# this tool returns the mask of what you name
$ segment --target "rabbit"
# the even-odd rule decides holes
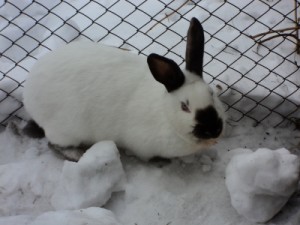
[[[186,66],[183,70],[172,60],[154,53],[150,54],[147,58],[130,52],[92,42],[74,42],[47,54],[34,65],[26,81],[23,94],[23,102],[26,110],[34,122],[30,124],[45,132],[46,137],[51,147],[65,156],[69,160],[78,161],[88,147],[97,142],[104,140],[112,140],[121,148],[145,161],[155,157],[167,158],[180,157],[195,153],[210,146],[225,132],[226,116],[224,108],[216,93],[212,89],[203,79],[204,32],[201,24],[196,18],[192,18],[188,29],[186,53]]]

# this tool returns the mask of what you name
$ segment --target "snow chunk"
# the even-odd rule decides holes
[[[17,216],[5,217],[0,218],[0,224],[11,225],[58,225],[81,225],[85,224],[92,225],[121,225],[115,218],[115,217],[111,211],[102,208],[98,208],[94,207],[95,208],[90,208],[86,209],[70,211],[66,210],[49,212],[44,213],[35,218],[36,217],[24,215]]]
[[[269,220],[280,211],[280,210],[286,203],[290,197],[296,190],[299,177],[299,160],[297,156],[292,154],[286,149],[271,150],[263,148],[253,152],[248,151],[234,156],[229,163],[226,170],[226,185],[231,197],[232,206],[236,209],[237,212],[253,222],[265,222]]]
[[[0,217],[0,224],[3,225],[26,225],[30,224],[31,220],[32,222],[33,217],[28,215],[20,215],[16,216],[12,216],[4,217]]]
[[[30,225],[58,225],[56,224],[65,225],[80,225],[84,224],[95,225],[120,225],[120,224],[115,218],[112,212],[108,210],[106,210],[102,208],[98,208],[94,207],[95,208],[91,208],[80,210],[68,211],[64,211],[48,212],[43,214],[35,219]]]
[[[110,199],[112,192],[120,191],[123,190],[123,186],[125,179],[124,172],[117,147],[113,142],[109,141],[97,143],[90,148],[77,163],[68,161],[65,161],[59,183],[51,199],[51,203],[55,209],[76,209],[85,208],[93,206],[102,206]]]

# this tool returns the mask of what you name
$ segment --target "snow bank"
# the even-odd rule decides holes
[[[112,212],[101,208],[88,208],[88,209],[69,211],[66,210],[53,212],[48,212],[41,215],[35,218],[28,216],[20,216],[6,217],[0,218],[0,224],[11,225],[57,225],[57,224],[62,225],[81,225],[85,224],[94,225],[121,225],[115,218]]]
[[[114,194],[105,207],[113,212],[116,217],[122,224],[173,225],[218,225],[222,224],[231,225],[253,225],[254,223],[239,215],[230,203],[230,197],[224,181],[226,167],[233,156],[240,152],[233,151],[241,146],[252,149],[258,149],[261,145],[273,150],[284,146],[289,149],[294,150],[295,154],[299,154],[298,146],[300,133],[292,129],[255,127],[242,123],[232,129],[230,135],[221,139],[213,148],[201,154],[188,157],[184,159],[173,159],[171,163],[162,166],[141,161],[133,157],[122,155],[122,162],[127,177],[125,191]],[[34,222],[42,225],[47,223],[42,221],[45,215],[49,215],[47,221],[59,224],[64,224],[64,212],[68,218],[70,214],[78,219],[78,223],[73,221],[75,225],[89,218],[87,214],[76,211],[60,211],[54,214],[54,209],[51,203],[51,198],[59,184],[63,172],[64,161],[57,157],[49,148],[45,139],[39,140],[31,139],[17,135],[13,126],[8,126],[5,131],[0,132],[0,225],[29,225]],[[293,195],[280,214],[270,221],[267,225],[300,225],[300,202],[299,195]],[[73,178],[83,185],[91,185],[85,174],[86,179],[79,177]],[[83,157],[89,157],[92,162],[94,156],[91,150]],[[92,187],[102,189],[103,182]],[[113,158],[114,153],[108,151],[107,156]],[[96,153],[105,157],[106,151]],[[73,198],[83,198],[80,193]],[[65,196],[61,196],[65,201],[69,201]],[[98,165],[98,163],[90,163],[91,166]],[[93,191],[97,199],[97,192]],[[59,216],[61,220],[57,222]],[[93,224],[91,219],[89,224]],[[79,219],[79,215],[83,216]]]
[[[244,216],[248,219],[254,222],[265,222],[271,219],[276,214],[277,214],[296,190],[299,179],[299,161],[298,157],[292,154],[284,148],[273,151],[262,147],[255,152],[243,149],[243,153],[234,156],[229,163],[226,170],[226,184],[231,197],[231,203],[238,213]]]
[[[64,164],[61,177],[57,187],[51,199],[51,203],[55,209],[76,209],[85,208],[93,206],[102,206],[109,200],[113,192],[122,190],[125,177],[123,168],[120,159],[118,150],[115,144],[110,141],[103,141],[95,144],[85,153],[78,163],[67,161]]]

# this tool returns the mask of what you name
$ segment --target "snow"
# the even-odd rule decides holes
[[[110,211],[100,208],[86,208],[88,209],[76,210],[66,210],[47,212],[40,215],[35,218],[30,216],[24,216],[8,217],[0,218],[0,224],[13,225],[24,225],[58,225],[56,224],[63,225],[81,225],[85,224],[94,225],[120,225],[120,223],[115,219],[114,215]]]
[[[182,65],[186,45],[181,38],[186,36],[189,18],[196,17],[204,23],[206,42],[204,64],[205,80],[222,86],[222,99],[232,107],[228,111],[232,130],[214,146],[201,154],[174,160],[170,162],[147,163],[121,153],[121,164],[115,147],[112,142],[99,143],[85,155],[79,163],[66,162],[53,153],[47,146],[46,140],[34,140],[21,136],[14,126],[7,127],[0,135],[0,225],[51,224],[70,224],[179,225],[185,224],[190,225],[251,225],[255,223],[239,214],[230,201],[233,194],[228,191],[225,182],[242,169],[226,175],[226,167],[240,157],[243,161],[260,154],[259,150],[241,155],[241,148],[256,150],[260,148],[269,149],[262,158],[256,159],[254,164],[248,163],[247,171],[254,176],[263,171],[253,166],[262,167],[269,175],[274,173],[279,180],[269,179],[282,189],[293,179],[297,163],[292,160],[292,166],[279,160],[283,157],[295,157],[288,154],[277,154],[275,149],[285,148],[299,157],[299,132],[289,128],[269,128],[283,121],[278,112],[293,117],[299,117],[299,106],[300,93],[296,84],[300,82],[297,63],[299,56],[292,53],[294,45],[290,40],[274,39],[259,47],[247,36],[273,29],[290,27],[293,14],[293,1],[256,1],[250,2],[235,0],[226,1],[214,0],[203,0],[198,2],[198,7],[191,1],[171,16],[153,27],[155,23],[180,6],[185,0],[121,1],[96,0],[91,2],[67,0],[59,4],[62,1],[32,0],[0,0],[0,50],[2,54],[0,60],[0,121],[5,120],[9,114],[16,111],[21,118],[27,118],[26,113],[20,109],[22,88],[18,83],[23,83],[28,72],[37,59],[49,51],[59,47],[69,41],[80,39],[87,39],[132,50],[144,54],[156,53],[164,54]],[[277,215],[265,224],[272,225],[300,225],[300,189],[298,185],[296,192],[289,198],[292,188],[283,196],[285,201],[290,198]],[[258,120],[268,117],[268,124],[255,127],[246,120],[239,121],[245,114]],[[251,216],[257,209],[265,215],[271,211],[276,212],[275,207],[264,205],[250,210]],[[105,162],[96,158],[104,156],[113,171],[106,170]],[[268,186],[266,193],[271,189],[274,196],[279,193],[274,186]],[[251,186],[253,194],[262,189]],[[242,192],[240,186],[235,185],[238,194]],[[278,12],[287,14],[284,20]],[[122,21],[118,15],[128,16]],[[137,11],[132,4],[139,5]],[[103,177],[95,171],[101,170]],[[92,26],[91,18],[96,20]],[[68,21],[63,23],[60,17]],[[103,5],[109,9],[104,11]],[[126,38],[125,43],[120,37]],[[287,97],[284,102],[281,97]],[[127,181],[120,178],[125,176]],[[75,210],[62,210],[69,208]]]
[[[144,162],[132,156],[126,156],[121,150],[121,162],[114,144],[109,141],[101,142],[93,146],[78,163],[66,162],[49,149],[45,139],[39,141],[25,137],[19,134],[15,126],[11,125],[0,134],[0,188],[1,192],[0,201],[0,224],[30,224],[36,221],[55,221],[68,216],[85,219],[88,219],[77,211],[93,207],[101,211],[101,207],[109,210],[119,223],[124,225],[137,224],[142,225],[171,224],[180,225],[184,224],[197,225],[200,220],[202,225],[216,225],[220,224],[237,225],[250,225],[255,224],[243,216],[239,215],[231,204],[230,194],[227,190],[225,182],[226,168],[231,159],[241,155],[241,151],[234,150],[241,147],[251,149],[257,149],[263,146],[269,149],[278,149],[284,146],[295,154],[299,155],[298,145],[300,133],[288,128],[278,128],[254,127],[246,122],[232,127],[227,136],[219,140],[217,144],[203,153],[179,159],[174,159],[169,162]],[[300,203],[299,194],[294,194],[288,201],[279,214],[268,223],[268,225],[298,225],[300,220]],[[282,185],[295,175],[289,166],[284,169],[275,165],[273,169],[281,176],[276,186]],[[120,185],[114,185],[123,175],[121,163],[127,180],[120,179]],[[69,188],[66,192],[59,192],[60,186],[65,186]],[[95,211],[92,218],[103,215]],[[76,210],[66,211],[62,209],[71,207]],[[266,211],[266,207],[258,207],[261,211]],[[272,170],[272,162],[267,172]],[[22,128],[24,124],[16,124]],[[53,201],[55,194],[57,202]],[[47,222],[39,222],[40,225]],[[300,191],[298,187],[296,193]]]
[[[281,210],[291,196],[297,189],[299,178],[300,162],[298,157],[292,154],[287,150],[283,148],[276,150],[271,150],[264,148],[260,148],[254,152],[246,149],[236,149],[235,151],[241,151],[242,153],[234,156],[227,167],[226,172],[226,184],[231,197],[231,203],[238,213],[244,216],[248,219],[254,222],[265,222],[269,220]]]
[[[58,224],[63,225],[80,225],[84,224],[95,225],[119,225],[119,223],[111,212],[104,209],[98,208],[88,208],[83,210],[65,211],[50,212],[43,214],[35,219],[30,225],[54,225]]]
[[[119,156],[118,150],[113,142],[107,141],[97,143],[90,148],[83,156],[78,163],[74,162],[65,161],[62,170],[62,174],[53,195],[51,199],[51,203],[56,210],[65,209],[79,209],[94,206],[103,206],[111,196],[113,192],[124,190],[122,186],[125,180],[125,176]]]

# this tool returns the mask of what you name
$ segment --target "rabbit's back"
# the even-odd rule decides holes
[[[131,129],[127,127],[128,121],[136,127],[143,122],[135,123],[131,120],[141,119],[147,114],[151,117],[151,108],[157,108],[163,88],[154,81],[148,70],[145,58],[126,51],[93,43],[74,43],[47,55],[39,60],[29,75],[25,85],[24,96],[24,104],[27,111],[30,115],[45,131],[47,137],[50,141],[63,146],[70,145],[75,146],[84,142],[93,143],[100,140],[108,139],[120,142],[126,130]]]

